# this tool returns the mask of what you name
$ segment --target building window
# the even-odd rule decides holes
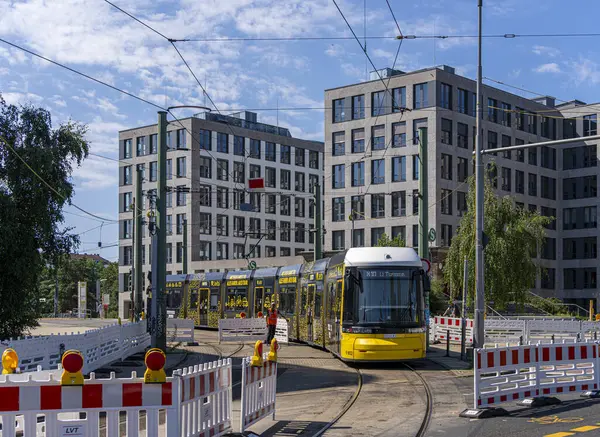
[[[280,256],[282,257],[286,257],[290,256],[291,252],[290,248],[288,247],[280,247]]]
[[[586,136],[597,135],[597,114],[593,114],[591,115],[587,115],[583,116],[583,136]]]
[[[457,212],[459,216],[463,216],[467,211],[468,210],[467,201],[467,196],[465,192],[459,192],[461,191],[457,192]]]
[[[249,227],[249,233],[250,238],[259,239],[261,238],[261,219],[255,218],[250,218]]]
[[[143,156],[147,154],[147,152],[145,146],[145,137],[141,136],[143,137],[137,137],[136,140],[136,156]]]
[[[150,182],[155,182],[157,179],[157,161],[151,161],[149,165],[150,173],[149,178],[150,176]]]
[[[185,186],[177,186],[176,189],[176,205],[179,206],[185,206],[187,203],[187,192],[189,189]]]
[[[385,218],[385,194],[371,194],[371,218]]]
[[[126,246],[124,247],[123,248],[123,265],[132,265],[133,257],[133,248],[130,246]]]
[[[528,112],[526,115],[526,126],[527,132],[534,134],[537,134],[537,115],[534,113]]]
[[[282,221],[280,223],[280,241],[283,242],[290,242],[290,230],[291,226],[290,222]]]
[[[541,288],[544,289],[554,289],[555,287],[555,269],[553,268],[541,268]]]
[[[447,180],[452,180],[452,156],[447,154],[441,154],[441,178]]]
[[[178,178],[185,177],[186,177],[186,158],[184,157],[178,157],[176,163],[176,169],[177,173],[176,173]]]
[[[413,120],[413,139],[412,144],[417,145],[420,143],[419,138],[420,132],[419,134],[419,129],[422,128],[427,128],[427,120],[426,118],[424,119],[417,119]]]
[[[314,194],[315,187],[316,187],[319,182],[319,177],[316,175],[310,174],[309,177],[309,192]]]
[[[412,244],[413,248],[417,249],[419,244],[419,226],[417,225],[413,225],[412,230]]]
[[[245,249],[244,245],[240,244],[233,244],[233,259],[240,259],[244,258],[245,254]]]
[[[574,119],[563,119],[563,137],[566,139],[576,138],[577,137],[576,126],[576,120]]]
[[[419,155],[414,155],[412,156],[413,172],[413,180],[419,180],[420,162],[420,160]]]
[[[479,101],[478,103],[478,98],[476,93],[471,93],[471,97],[470,114],[471,116],[476,117],[477,115],[478,109],[480,113],[481,115],[482,109],[483,108],[477,108]]]
[[[265,220],[265,225],[266,229],[265,238],[266,240],[275,241],[276,239],[276,221],[272,220]]]
[[[385,125],[372,126],[372,150],[383,150],[386,148],[385,143]]]
[[[406,182],[406,156],[400,156],[398,157],[392,157],[392,182]]]
[[[362,119],[365,117],[364,96],[365,95],[358,95],[352,97],[352,119],[356,120],[357,119]]]
[[[345,198],[343,197],[336,197],[338,198],[333,198],[332,221],[337,222],[344,221],[345,219]]]
[[[449,247],[451,245],[452,235],[452,226],[447,224],[442,224],[441,227],[441,246],[445,247]]]
[[[341,230],[343,231],[333,231],[332,234],[332,249],[335,250],[344,250],[345,246],[345,231]]]
[[[245,218],[243,217],[235,216],[233,222],[234,227],[233,230],[233,236],[236,237],[244,237],[245,235]]]
[[[452,190],[442,189],[441,192],[441,197],[440,201],[441,205],[441,213],[445,215],[452,215]]]
[[[184,222],[186,222],[186,214],[177,214],[176,217],[176,234],[178,235],[182,235],[183,233]]]
[[[276,160],[276,147],[275,143],[271,142],[265,142],[265,160],[273,162],[277,161]]]
[[[384,102],[385,98],[385,91],[380,91],[378,92],[373,92],[371,101],[372,105],[372,116],[374,117],[385,114]]]
[[[516,169],[515,174],[515,192],[519,194],[524,194],[524,180],[525,180],[524,176],[524,172]]]
[[[335,99],[337,100],[333,100],[333,119],[334,123],[337,122],[343,122],[345,117],[344,108],[344,99]]]
[[[298,217],[305,217],[305,199],[300,197],[296,197],[295,202],[295,216]]]
[[[305,192],[305,174],[301,172],[295,172],[295,191],[298,192]]]
[[[419,203],[420,197],[419,190],[415,189],[414,188],[412,195],[412,207],[413,215],[418,215],[419,213]]]
[[[250,201],[251,211],[254,212],[260,212],[261,210],[261,193],[257,192],[255,193],[250,193]]]
[[[273,246],[265,246],[265,257],[269,258],[276,257],[276,248]]]
[[[365,220],[365,212],[364,195],[351,196],[351,205],[352,209],[351,213],[354,220]]]
[[[364,238],[364,229],[355,229],[352,234],[352,247],[364,247],[365,243]]]
[[[498,105],[497,100],[490,98],[488,98],[488,120],[493,122],[496,123],[498,122]]]
[[[406,87],[399,87],[401,88],[396,88],[392,90],[392,112],[402,112],[406,107]]]
[[[512,112],[511,105],[503,102],[502,101],[499,113],[499,123],[504,126],[511,127],[511,122]]]
[[[181,129],[177,130],[177,141],[176,148],[179,149],[186,149],[187,147],[186,134],[186,130],[184,129]]]
[[[352,186],[364,186],[365,170],[365,165],[364,160],[360,162],[356,162],[352,164]]]
[[[276,214],[276,195],[272,194],[268,194],[266,198],[266,213],[271,214]]]
[[[202,150],[206,150],[211,151],[212,149],[212,132],[208,130],[200,129],[199,130],[199,148]]]
[[[234,136],[234,155],[240,156],[244,156],[246,155],[245,150],[245,138],[240,136]]]
[[[518,130],[525,131],[525,115],[526,113],[524,109],[517,107],[515,107],[515,114],[516,126]]]
[[[376,227],[378,228],[372,228],[371,231],[371,246],[375,246],[379,241],[381,239],[385,232],[385,228],[381,227]]]
[[[528,176],[528,192],[529,196],[537,196],[537,175],[535,174],[529,173]]]
[[[132,166],[126,166],[121,168],[123,168],[123,185],[131,185],[132,183]]]
[[[406,216],[406,191],[401,191],[399,192],[392,192],[392,217],[402,217]]]
[[[332,188],[335,189],[344,188],[345,186],[344,177],[345,179],[345,165],[343,164],[339,164],[341,165],[336,165],[332,166],[332,172],[333,176],[332,181]]]
[[[132,157],[132,139],[127,139],[123,141],[123,157],[124,159],[128,159]]]
[[[372,164],[371,173],[372,176],[371,181],[372,184],[385,184],[385,159],[379,159],[377,160],[371,160]]]
[[[130,218],[125,220],[121,220],[122,228],[122,234],[121,238],[124,239],[128,239],[132,238],[133,222]]]
[[[469,96],[468,98],[469,93],[468,91],[460,88],[458,88],[458,112],[462,113],[463,114],[469,114]]]
[[[261,169],[260,165],[258,165],[250,164],[249,169],[249,178],[251,179],[260,178],[261,176]]]
[[[501,184],[501,189],[504,191],[511,192],[512,188],[511,187],[511,179],[512,177],[510,168],[502,167],[501,172],[502,181]]]
[[[364,136],[364,128],[360,128],[362,129],[356,129],[352,130],[352,153],[364,153],[365,149]]]
[[[198,202],[200,206],[206,206],[210,207],[212,204],[211,198],[212,194],[211,190],[211,186],[207,185],[199,185],[198,194]]]
[[[295,223],[295,242],[298,243],[305,243],[305,227],[304,223]]]
[[[212,233],[212,214],[210,213],[199,213],[198,232],[201,234],[211,235]]]
[[[274,168],[269,167],[265,167],[265,186],[271,188],[276,188],[276,169]]]
[[[228,218],[230,218],[226,215],[219,215],[221,214],[217,215],[216,230],[216,235],[221,236],[228,236],[229,234],[228,223]]]
[[[233,173],[233,181],[236,183],[241,183],[245,184],[246,183],[245,179],[245,166],[244,162],[234,162]]]
[[[132,203],[133,198],[132,196],[132,192],[125,192],[127,193],[122,193],[122,203],[120,212],[128,212],[132,210]]]
[[[458,182],[464,182],[467,180],[468,176],[468,160],[465,158],[458,157],[457,174],[457,178]]]
[[[304,167],[305,165],[305,149],[297,147],[295,147],[295,165],[298,166]]]
[[[551,170],[556,170],[556,149],[543,146],[541,149],[541,161],[540,165],[544,168],[553,169]]]
[[[222,133],[217,133],[217,152],[225,153],[229,153],[228,144],[228,134]]]
[[[200,157],[199,160],[199,168],[200,178],[212,179],[212,159],[208,157]]]
[[[319,169],[319,152],[315,151],[309,151],[309,168],[314,169]]]
[[[468,125],[459,122],[458,124],[457,122],[457,146],[464,149],[468,149]]]
[[[396,148],[397,147],[406,147],[406,122],[392,123],[392,131],[393,137],[392,147]]]
[[[261,144],[260,140],[254,139],[250,139],[250,151],[249,156],[250,158],[261,159]]]
[[[290,190],[291,188],[291,172],[288,170],[281,169],[280,172],[280,188],[286,190]]]
[[[172,197],[172,191],[171,193],[170,191],[166,193],[166,206],[167,208],[171,208],[173,206]]]
[[[218,187],[216,188],[217,198],[217,208],[225,209],[229,209],[228,196],[228,188],[226,187]]]
[[[165,228],[166,228],[167,235],[172,235],[172,215],[167,215],[166,218],[166,224]]]
[[[280,145],[280,162],[283,164],[290,164],[291,160],[291,150],[290,146],[284,145]]]
[[[498,137],[497,133],[492,131],[488,131],[488,149],[494,149],[498,148]],[[493,155],[496,156],[496,154]]]
[[[556,200],[556,179],[544,176],[541,176],[541,197],[552,200]]]
[[[217,179],[223,181],[228,181],[229,179],[229,171],[228,167],[229,161],[227,160],[218,159],[216,164],[217,168]]]
[[[552,220],[547,226],[546,224],[544,228],[552,230],[556,230],[556,209],[554,208],[550,208],[542,206],[541,209],[541,215],[547,217],[551,218]]]
[[[428,97],[428,83],[420,83],[422,84],[417,84],[413,86],[413,109],[420,109],[429,106]]]
[[[290,216],[290,196],[282,196],[284,195],[280,196],[280,214],[286,216]]]
[[[345,153],[345,132],[341,131],[343,132],[337,132],[333,133],[333,149],[332,154],[333,156],[337,156],[344,155]]]
[[[399,237],[400,240],[404,242],[406,241],[406,226],[393,226],[392,229],[392,239],[395,239]]]
[[[506,135],[502,135],[502,148],[509,147],[511,146],[511,137]],[[512,155],[511,156],[511,151],[507,151],[503,152],[503,158],[507,159],[511,159]]]
[[[218,242],[217,245],[216,259],[219,260],[225,260],[229,259],[229,254],[228,252],[229,244],[227,243]]]
[[[440,83],[440,106],[443,108],[447,109],[452,110],[452,86],[444,83]]]

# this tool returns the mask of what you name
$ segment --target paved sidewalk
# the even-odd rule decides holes
[[[446,345],[438,344],[430,344],[425,357],[430,360],[451,371],[455,376],[462,377],[466,377],[473,376],[472,363],[471,361],[464,361],[460,359],[460,346],[451,345],[449,353],[447,357]]]

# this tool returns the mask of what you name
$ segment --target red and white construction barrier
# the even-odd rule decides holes
[[[240,429],[242,433],[249,427],[260,420],[270,415],[275,419],[276,397],[277,367],[277,362],[267,361],[265,354],[264,364],[259,367],[250,366],[250,358],[245,358],[242,362],[241,406]]]
[[[462,333],[462,319],[450,317],[434,316],[433,322],[430,334],[432,341],[438,341],[445,342],[449,338],[451,343],[461,343]],[[473,320],[465,318],[466,328],[465,334],[466,338],[465,340],[467,344],[473,344]]]
[[[561,343],[479,349],[475,350],[474,389],[474,409],[532,397],[581,391],[598,390],[600,374],[598,370],[599,363],[598,344],[592,343]]]

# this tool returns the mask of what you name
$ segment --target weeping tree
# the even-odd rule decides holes
[[[528,291],[534,283],[538,270],[535,257],[545,242],[545,227],[555,218],[542,216],[537,211],[533,212],[517,206],[509,196],[500,197],[494,193],[492,183],[495,173],[492,168],[485,177],[484,202],[484,232],[489,241],[484,250],[484,281],[486,302],[493,301],[496,307],[504,308],[510,301],[522,306],[528,299]],[[468,288],[468,300],[473,303],[475,288],[475,213],[476,209],[474,176],[469,179],[468,210],[462,218],[457,234],[452,240],[444,268],[444,280],[450,287],[453,297],[462,296],[464,259],[469,259]]]
[[[400,235],[398,235],[392,239],[386,234],[384,234],[386,233],[382,234],[377,242],[374,246],[377,247],[406,247],[405,242]]]

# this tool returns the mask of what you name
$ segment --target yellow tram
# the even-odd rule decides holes
[[[216,328],[220,317],[259,317],[265,314],[271,302],[275,301],[279,310],[289,321],[289,338],[325,348],[346,361],[388,361],[418,359],[425,357],[425,313],[426,295],[429,291],[429,282],[421,260],[412,248],[354,248],[315,262],[282,267],[220,273],[169,276],[166,282],[181,286],[177,294],[182,298],[168,297],[167,314],[195,319],[195,326]],[[175,293],[176,287],[167,288],[168,294]]]

